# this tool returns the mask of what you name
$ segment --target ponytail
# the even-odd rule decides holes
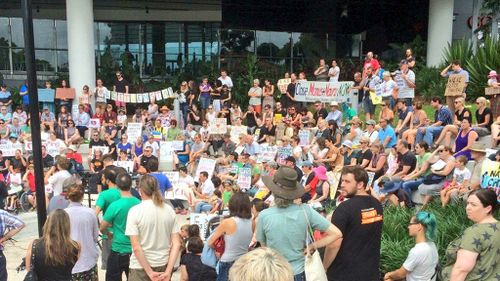
[[[435,215],[431,213],[423,211],[421,211],[417,213],[415,217],[417,222],[421,224],[425,227],[425,236],[427,241],[436,241],[437,235],[437,223]]]
[[[155,206],[162,207],[164,206],[164,202],[159,189],[157,179],[150,175],[145,175],[140,179],[139,186],[141,192],[151,198]]]

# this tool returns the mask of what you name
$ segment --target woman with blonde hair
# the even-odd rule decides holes
[[[463,97],[459,97],[454,100],[455,111],[454,115],[455,115],[453,124],[446,125],[443,129],[440,135],[436,141],[435,140],[434,146],[437,147],[444,141],[443,146],[451,146],[452,142],[452,138],[458,134],[461,124],[463,119],[468,119],[470,124],[472,121],[472,114],[470,110],[465,107],[465,100]]]
[[[50,281],[54,280],[67,281],[72,281],[72,269],[79,258],[80,251],[80,247],[79,243],[71,239],[70,218],[64,210],[58,209],[52,212],[48,217],[43,229],[43,234],[41,238],[33,241],[28,247],[26,258],[26,268],[30,268],[33,261],[34,273],[37,277],[39,281]]]
[[[231,268],[229,272],[229,279],[233,281],[290,281],[294,280],[293,270],[287,260],[277,252],[267,247],[260,247],[244,255],[237,260]]]
[[[478,133],[479,137],[482,137],[490,134],[490,130],[493,123],[494,119],[492,112],[490,108],[490,101],[484,97],[480,97],[476,99],[477,109],[475,113],[476,119],[477,124],[474,125],[472,129]]]

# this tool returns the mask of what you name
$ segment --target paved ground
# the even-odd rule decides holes
[[[16,268],[21,262],[21,260],[26,254],[27,245],[34,239],[38,238],[38,226],[36,212],[31,212],[27,213],[22,213],[18,216],[26,223],[26,227],[14,237],[15,241],[10,241],[6,243],[4,253],[6,257],[7,261],[8,281],[22,281],[27,271],[16,272]],[[105,271],[99,270],[99,280],[105,280]],[[173,276],[172,280],[176,281],[180,280],[180,276],[177,271]],[[182,219],[187,219],[184,215]],[[99,257],[99,265],[101,260]],[[123,280],[125,280],[124,276]]]

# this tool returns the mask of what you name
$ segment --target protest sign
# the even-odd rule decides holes
[[[93,118],[89,120],[89,123],[88,128],[94,128],[99,129],[101,126],[100,121],[101,120],[97,118]]]
[[[284,137],[286,129],[285,125],[282,123],[280,123],[276,125],[276,140],[282,140],[283,136]]]
[[[494,190],[497,195],[497,199],[500,203],[500,162],[490,160],[486,158],[483,162],[481,172],[481,185],[480,183],[481,188],[489,188]]]
[[[78,118],[79,112],[79,106],[78,104],[74,104],[73,103],[71,112],[73,119],[78,119],[77,116]]]
[[[208,177],[209,181],[211,179],[215,168],[216,162],[216,160],[215,159],[205,158],[200,158],[197,169],[196,170],[195,177],[195,181],[199,181],[199,174],[203,171],[207,172],[208,173]]]
[[[126,122],[127,118],[128,117],[124,114],[122,115],[118,115],[117,118],[117,123],[120,124],[124,124]]]
[[[53,89],[38,89],[38,101],[41,102],[54,102],[55,94],[55,90]]]
[[[337,82],[325,82],[311,81],[299,80],[296,85],[295,100],[298,102],[312,102],[319,101],[323,103],[329,103],[335,101],[340,103],[345,102],[351,102],[354,97],[351,93],[347,90],[355,84],[351,81]]]
[[[171,146],[173,150],[178,151],[183,151],[184,149],[184,142],[182,141],[171,141]]]
[[[277,153],[277,160],[278,164],[282,165],[285,164],[285,160],[287,157],[292,155],[292,148],[288,147],[279,147]]]
[[[55,94],[55,98],[60,99],[74,99],[76,94],[76,92],[74,88],[57,88]]]
[[[240,143],[239,142],[239,138],[240,134],[248,135],[247,134],[247,126],[231,126],[230,135],[230,139],[236,144]]]
[[[302,146],[306,146],[310,144],[311,133],[310,130],[299,130],[298,134],[299,140],[299,145]]]
[[[114,163],[113,163],[115,166],[124,168],[129,174],[133,173],[134,169],[134,161],[114,161]]]
[[[152,135],[154,140],[157,141],[161,141],[163,136],[161,132],[156,131],[152,131],[154,132],[151,132],[151,136]]]
[[[261,163],[266,162],[273,161],[275,160],[278,149],[278,147],[276,146],[266,146],[268,147],[263,147],[261,148],[261,152],[258,157],[257,162],[257,163]]]
[[[273,121],[275,125],[277,125],[281,123],[283,118],[282,114],[278,113],[276,114],[274,114],[274,119]]]
[[[16,149],[17,150],[21,150],[22,153],[23,149],[23,144],[19,142],[13,143],[9,141],[9,142],[1,144],[0,145],[0,151],[2,151],[3,158],[4,157],[11,157],[15,156]]]
[[[127,128],[127,132],[128,138],[130,142],[135,143],[139,137],[142,137],[142,123],[128,123]]]
[[[95,153],[95,151],[100,150],[104,156],[106,154],[109,152],[109,148],[106,146],[92,146],[91,151],[91,156],[94,157]]]
[[[164,176],[165,174],[169,180],[174,187],[179,184],[179,172],[177,171],[169,171],[167,172],[163,172]]]
[[[200,232],[202,240],[205,240],[209,237],[206,235],[207,231],[208,223],[213,217],[217,216],[216,214],[196,213],[191,213],[190,216],[190,223],[191,225],[195,224],[198,225]]]
[[[225,118],[216,118],[210,122],[209,125],[209,130],[210,134],[226,134],[227,132],[227,119]]]
[[[287,89],[288,84],[292,83],[291,82],[291,79],[289,78],[285,79],[282,79],[278,80],[277,85],[279,89],[282,94],[285,94]]]
[[[244,147],[243,146],[240,146],[236,147],[234,152],[235,152],[239,155],[244,151]]]
[[[47,142],[46,145],[47,153],[53,157],[60,155],[61,151],[66,148],[65,144],[63,142],[62,145],[59,145],[56,143]]]
[[[160,156],[159,160],[165,162],[173,162],[174,152],[173,148],[172,147],[171,142],[161,141],[160,144],[160,151],[159,149]]]
[[[237,184],[239,188],[243,190],[247,190],[250,189],[251,185],[251,168],[240,168],[238,172]]]
[[[466,75],[460,74],[453,74],[449,76],[445,91],[445,96],[461,96],[464,92],[464,91],[466,84]]]
[[[488,87],[486,88],[485,89],[485,95],[500,95],[500,87]]]
[[[25,151],[32,151],[33,148],[32,141],[25,141],[24,146]],[[42,146],[45,146],[47,150],[47,143],[44,141],[42,141]],[[59,146],[57,146],[58,150],[59,153]],[[57,152],[56,156],[58,154]]]

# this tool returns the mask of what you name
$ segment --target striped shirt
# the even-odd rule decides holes
[[[12,229],[16,229],[20,228],[24,226],[24,222],[17,217],[11,214],[6,211],[0,209],[0,237],[2,237],[3,239],[4,234],[11,230]],[[4,251],[2,250],[4,249],[2,245],[0,245],[0,251]]]

